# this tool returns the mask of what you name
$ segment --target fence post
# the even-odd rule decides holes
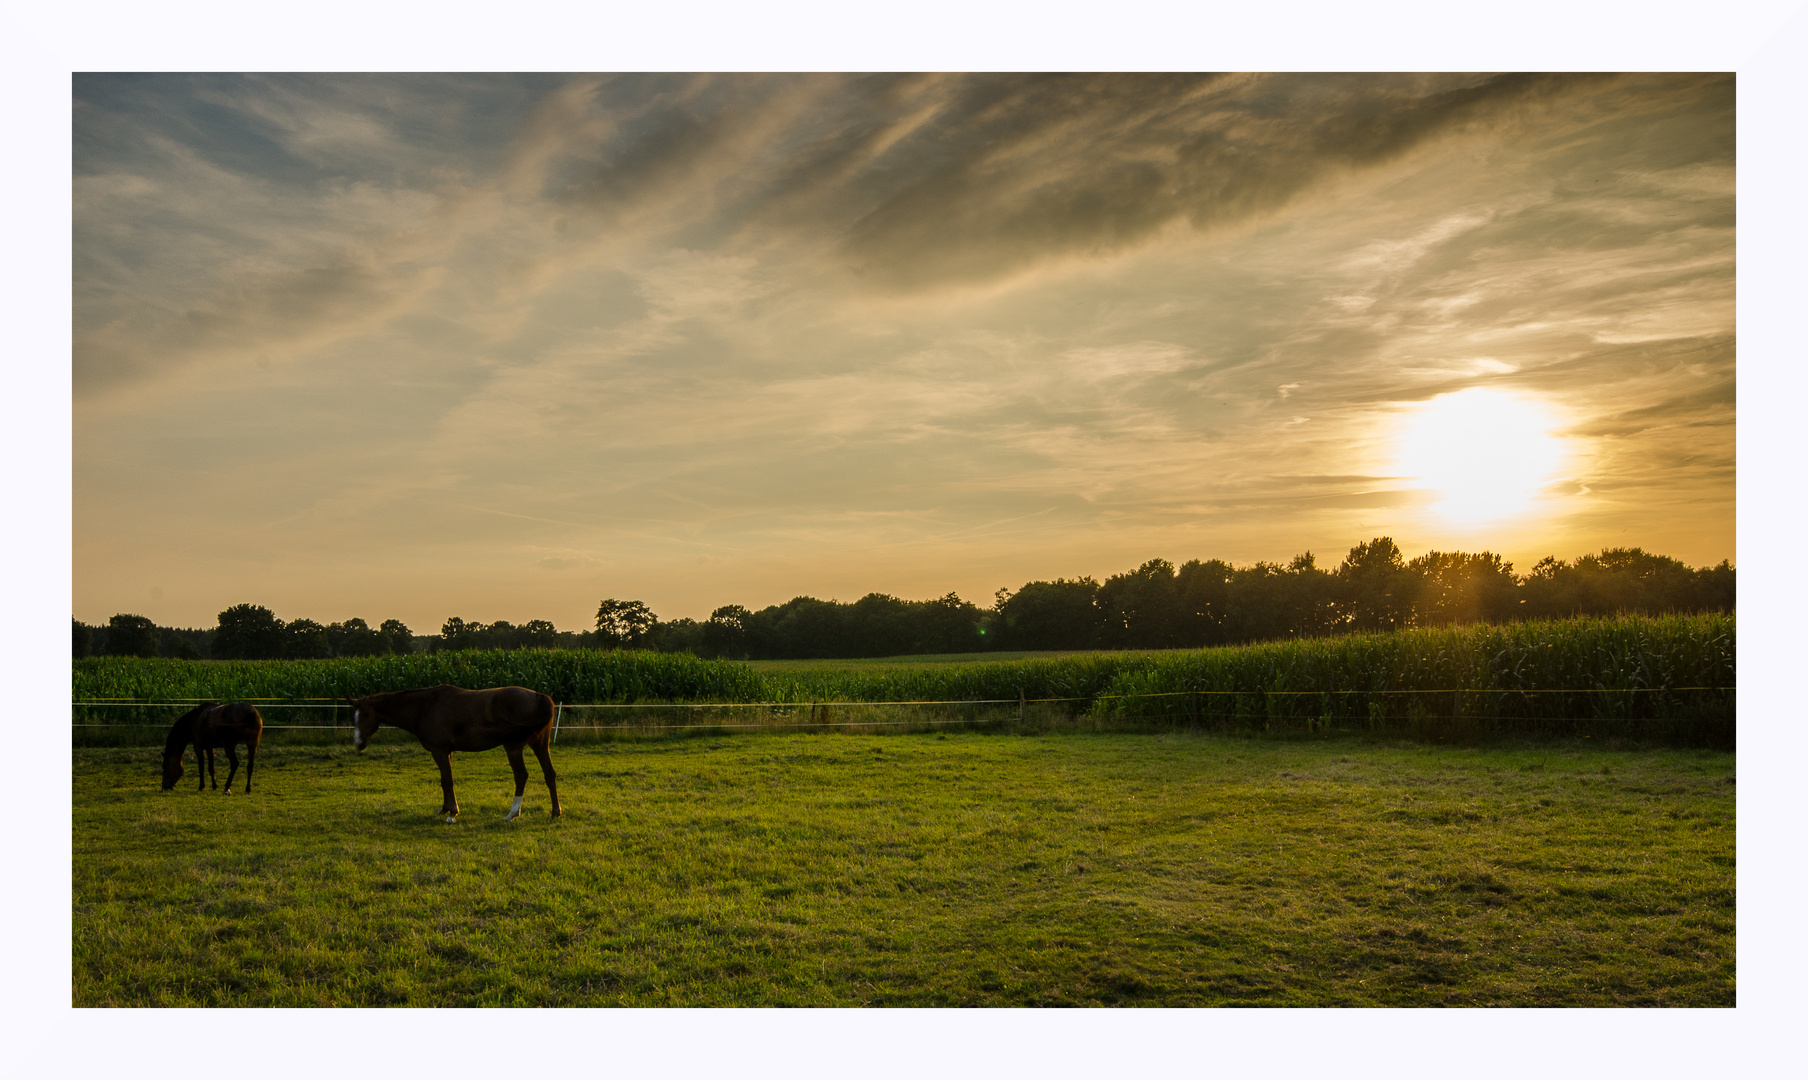
[[[1026,695],[1024,690],[1020,685],[1019,698],[1020,696],[1019,707],[1019,718],[1020,724],[1025,721],[1026,713]]]
[[[550,740],[551,743],[556,744],[556,740],[562,715],[562,704],[555,704],[555,719]]]

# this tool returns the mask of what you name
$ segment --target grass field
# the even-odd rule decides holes
[[[501,822],[513,789],[500,751],[457,758],[462,821],[439,824],[437,776],[425,751],[390,729],[361,757],[346,747],[269,746],[260,757],[255,793],[227,798],[187,787],[159,793],[154,748],[74,749],[72,994],[75,1005],[1734,1005],[1734,755],[1709,749],[1611,750],[1584,742],[1519,749],[1440,748],[1346,738],[1291,740],[1204,735],[768,734],[557,747],[566,816],[553,822],[536,769],[521,822]]]

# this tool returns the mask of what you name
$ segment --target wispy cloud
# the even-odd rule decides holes
[[[1473,386],[1506,386],[1563,404],[1591,452],[1555,517],[1510,542],[1568,548],[1625,537],[1698,559],[1730,555],[1734,345],[1733,80],[1719,76],[658,75],[654,76],[78,76],[74,109],[77,604],[91,618],[144,602],[133,583],[155,568],[172,620],[204,621],[227,602],[393,595],[427,623],[463,607],[468,617],[580,619],[598,589],[645,593],[665,615],[836,589],[989,595],[1003,574],[1108,573],[1156,554],[1279,558],[1309,546],[1326,552],[1378,533],[1452,544],[1384,465],[1388,426],[1407,404]],[[1691,505],[1691,529],[1665,516]]]

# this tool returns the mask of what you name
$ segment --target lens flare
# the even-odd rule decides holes
[[[1492,522],[1528,514],[1544,486],[1557,479],[1569,456],[1564,441],[1553,433],[1563,421],[1551,406],[1524,394],[1483,388],[1475,388],[1437,397],[1414,408],[1400,423],[1395,438],[1395,470],[1438,496],[1431,510],[1450,521],[1465,524]]]

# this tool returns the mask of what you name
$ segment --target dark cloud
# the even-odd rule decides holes
[[[363,175],[372,168],[413,183],[430,183],[450,172],[483,173],[499,164],[509,136],[518,129],[534,104],[562,81],[553,75],[362,75],[78,74],[74,76],[74,171],[78,176],[140,161],[151,138],[173,141],[220,170],[256,176],[265,182],[302,187]]]
[[[851,182],[876,203],[850,224],[840,247],[868,278],[893,288],[995,278],[1051,257],[1107,253],[1146,239],[1163,226],[1182,219],[1199,229],[1229,224],[1283,206],[1335,172],[1386,162],[1442,134],[1555,99],[1599,81],[1596,77],[1507,75],[1484,78],[1088,75],[984,77],[961,81],[937,113]]]
[[[1374,167],[1457,131],[1516,123],[1555,103],[1614,84],[1613,77],[1584,75],[1406,76],[1235,76],[1202,73],[733,77],[644,76],[612,80],[590,107],[613,120],[604,136],[577,134],[549,175],[548,190],[567,202],[618,216],[645,202],[689,198],[692,223],[707,219],[719,237],[756,227],[827,235],[852,269],[875,287],[898,290],[987,281],[1053,258],[1107,254],[1140,243],[1177,221],[1208,230],[1276,210],[1340,173]],[[1680,85],[1641,88],[1646,96],[1688,91]]]
[[[268,351],[347,329],[388,305],[409,285],[407,280],[379,274],[364,266],[343,264],[264,276],[260,279],[241,281],[211,304],[158,319],[121,320],[105,326],[75,332],[73,343],[74,389],[85,394],[160,369],[224,354],[244,363],[269,360]]]
[[[750,159],[809,136],[809,117],[795,117],[797,99],[819,95],[834,83],[829,77],[715,76],[638,76],[604,80],[582,106],[578,115],[602,124],[586,124],[569,115],[560,118],[574,130],[553,155],[543,190],[562,205],[601,214],[605,223],[644,205],[688,199],[694,204],[676,216],[679,223],[710,215],[716,198],[745,184]]]
[[[701,115],[686,110],[662,114],[655,122],[633,133],[623,148],[588,177],[565,191],[566,199],[595,209],[620,210],[691,177],[710,165],[743,123],[731,110]]]
[[[1657,428],[1698,427],[1718,427],[1732,424],[1736,397],[1736,380],[1729,374],[1717,373],[1715,377],[1707,379],[1693,378],[1686,381],[1696,384],[1684,392],[1653,404],[1600,416],[1573,428],[1569,434],[1593,438],[1603,437],[1626,438],[1640,435]]]

